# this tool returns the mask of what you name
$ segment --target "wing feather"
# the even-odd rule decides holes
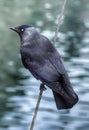
[[[21,49],[22,61],[25,67],[30,70],[30,71],[34,76],[35,78],[39,79],[44,82],[53,82],[58,81],[59,77],[63,74],[63,75],[67,73],[66,72],[65,69],[61,60],[61,58],[58,52],[54,46],[47,38],[42,35],[39,36],[41,37],[32,41],[30,41],[30,44],[25,46],[22,46]]]

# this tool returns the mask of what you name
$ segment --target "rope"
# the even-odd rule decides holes
[[[39,106],[42,96],[43,91],[47,89],[45,88],[44,84],[41,84],[40,86],[40,90],[37,103],[36,106],[32,120],[30,130],[34,130],[33,129],[35,122],[37,114],[39,107]],[[54,39],[54,44],[56,41],[58,33],[62,20],[62,18],[64,14],[66,2],[68,0],[64,0],[64,1],[61,11],[60,15],[59,15],[57,27],[55,32]]]
[[[39,106],[41,99],[43,91],[47,89],[45,88],[44,84],[41,84],[40,86],[40,90],[38,99],[35,110],[31,124],[30,130],[33,130],[34,125],[36,118],[39,107]]]
[[[66,4],[67,0],[64,0],[63,4],[60,15],[59,15],[57,27],[55,32],[54,39],[54,43],[56,43],[56,41],[60,27],[60,25],[61,25],[64,14]]]

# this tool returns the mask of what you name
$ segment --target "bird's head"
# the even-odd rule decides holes
[[[11,27],[10,29],[18,33],[20,37],[22,42],[26,42],[32,39],[34,39],[34,38],[37,34],[37,32],[35,28],[29,25],[20,25],[22,26]]]
[[[27,29],[32,28],[32,26],[28,25],[20,25],[22,26],[11,27],[10,29],[16,32],[21,36]]]

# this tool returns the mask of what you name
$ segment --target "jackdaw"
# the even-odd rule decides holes
[[[51,41],[46,37],[41,34],[33,27],[29,25],[22,25],[20,26],[9,28],[15,31],[19,34],[21,41],[21,45],[20,50],[22,62],[26,69],[27,68],[29,70],[36,79],[41,81],[42,83],[46,85],[50,88],[51,88],[53,93],[57,108],[60,109],[66,109],[71,108],[76,104],[78,100],[78,96],[77,95],[74,91],[69,80],[68,74],[67,73],[65,69],[62,61],[60,55],[55,47]]]

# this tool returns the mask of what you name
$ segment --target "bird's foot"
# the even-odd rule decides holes
[[[46,88],[43,83],[40,85],[40,90],[44,90],[45,92]]]

